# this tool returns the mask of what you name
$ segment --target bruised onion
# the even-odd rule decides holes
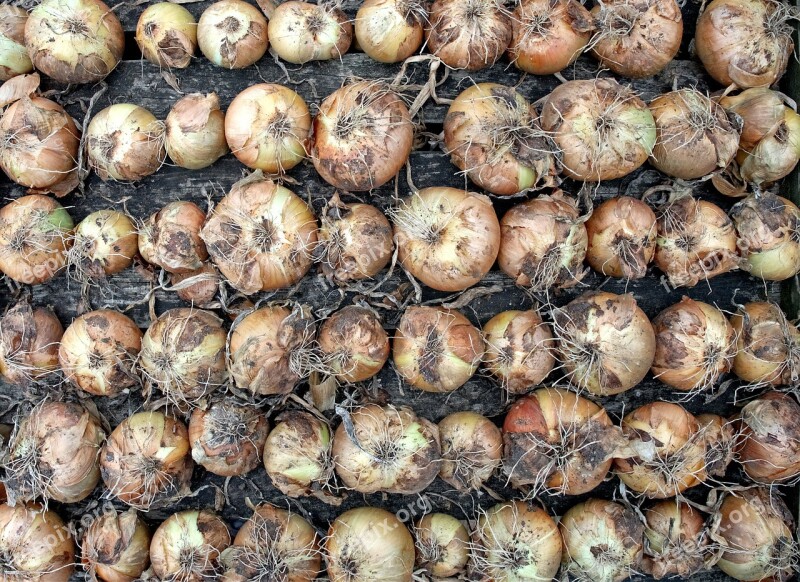
[[[95,279],[118,273],[130,266],[138,251],[138,233],[132,219],[123,213],[113,210],[100,210],[90,214],[79,223],[75,229],[71,247],[68,253],[68,262],[78,280]]]
[[[343,11],[334,4],[313,4],[309,2],[296,0],[288,0],[277,5],[269,19],[269,38],[273,49],[279,57],[293,64],[302,64],[312,61],[338,59],[349,49],[353,35],[353,26]]]
[[[220,569],[219,561],[220,553],[230,545],[231,537],[227,527],[220,517],[210,510],[188,510],[173,514],[160,525],[153,535],[150,547],[150,558],[153,571],[160,580],[179,580],[183,582],[200,582],[217,574]]]
[[[132,582],[140,577],[149,566],[150,532],[148,527],[132,507],[125,512],[118,512],[112,508],[106,510],[91,522],[85,533],[81,548],[81,557],[83,565],[91,579],[98,579],[104,582]]]
[[[216,93],[212,92],[207,94],[195,93],[184,96],[173,105],[165,121],[165,141],[166,153],[177,166],[189,169],[201,169],[209,166],[228,152],[224,127],[226,116],[220,108],[219,99]]]
[[[268,21],[256,6],[242,0],[221,0],[212,4],[201,14],[197,27],[197,40],[201,51],[207,59],[215,65],[229,69],[240,69],[256,63],[266,52],[268,47]]]
[[[428,21],[428,13],[426,0],[365,0],[359,8],[354,21],[355,35],[359,48],[376,61],[387,63],[394,63],[404,61],[418,50],[423,40],[425,25]]]
[[[737,459],[749,477],[757,482],[770,484],[793,479],[800,474],[800,427],[797,422],[800,414],[800,406],[791,396],[778,392],[768,392],[746,403],[737,417],[740,432],[737,450]]]
[[[704,472],[711,477],[724,477],[728,467],[733,460],[737,436],[737,430],[733,422],[715,414],[706,413],[695,416],[700,428],[701,434],[705,442],[706,454],[706,462]]]
[[[135,39],[145,59],[160,66],[170,68],[185,68],[189,65],[197,47],[197,24],[192,14],[181,5],[168,2],[158,2],[147,7],[140,16],[137,24]]]
[[[586,223],[588,238],[587,261],[593,269],[605,275],[635,279],[646,276],[647,266],[654,256],[656,241],[656,216],[647,204],[635,198],[623,196],[605,201],[593,211]]]
[[[658,502],[644,511],[646,523],[644,533],[646,538],[645,555],[643,562],[643,569],[655,578],[660,579],[676,575],[685,578],[692,577],[705,569],[707,560],[710,556],[709,540],[703,516],[689,504],[675,499]]]
[[[463,491],[478,489],[488,480],[500,465],[502,456],[502,436],[497,426],[484,416],[470,411],[451,413],[440,421],[438,427],[441,444],[442,458],[439,474],[440,478],[458,490]]]
[[[4,82],[15,76],[32,72],[33,67],[25,46],[24,32],[28,14],[24,8],[7,4],[0,6],[0,82]]]
[[[466,527],[457,519],[449,515],[441,513],[429,513],[416,522],[412,530],[415,539],[416,551],[416,566],[423,569],[429,575],[436,578],[444,578],[456,576],[465,570],[469,557],[469,545],[470,539]]]
[[[58,356],[59,346],[64,330],[58,318],[50,308],[32,306],[29,300],[21,300],[7,310],[0,320],[0,374],[5,380],[14,384],[20,384],[45,377],[58,369]]]
[[[187,273],[199,269],[209,256],[204,242],[201,237],[201,229],[204,224],[206,215],[196,204],[186,201],[176,201],[168,204],[150,216],[144,223],[139,231],[138,242],[139,250],[144,260],[171,273]]]
[[[388,336],[376,314],[368,308],[356,306],[347,306],[331,315],[321,326],[319,331],[318,342],[325,363],[336,378],[345,382],[360,382],[373,377],[379,372],[389,357],[390,348]]]
[[[208,308],[219,290],[221,279],[217,269],[209,262],[204,262],[202,266],[197,270],[179,274],[171,273],[172,290],[176,291],[179,298],[201,308]]]

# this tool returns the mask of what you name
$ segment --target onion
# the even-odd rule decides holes
[[[648,104],[656,123],[656,142],[649,161],[656,169],[670,176],[686,180],[696,179],[726,168],[736,154],[739,144],[739,130],[729,118],[722,106],[695,89],[682,89],[658,96]]]
[[[726,86],[734,84],[741,88],[767,86],[777,83],[785,71],[794,46],[792,36],[794,14],[787,4],[776,0],[715,0],[706,6],[698,19],[695,35],[695,49],[707,72],[716,80]]]
[[[765,87],[747,89],[736,94],[727,94],[720,97],[719,102],[728,112],[737,114],[741,119],[742,123],[740,146],[745,151],[751,151],[759,142],[776,128],[785,118],[787,112],[795,112],[786,105],[786,96],[778,92]]]
[[[150,216],[143,225],[139,233],[138,244],[140,252],[145,260],[172,273],[188,273],[201,268],[208,255],[205,244],[201,237],[201,231],[207,215],[195,204],[187,201],[177,201],[170,203]]]
[[[703,516],[688,504],[673,499],[659,502],[645,510],[646,527],[644,531],[646,539],[645,556],[643,562],[644,570],[655,578],[660,579],[676,575],[686,579],[698,574],[705,569],[709,542]]]
[[[89,166],[95,171],[102,180],[137,181],[156,172],[164,161],[166,153],[164,143],[164,127],[150,111],[137,105],[123,103],[113,105],[102,110],[93,117],[86,131],[86,148]]]
[[[76,226],[68,256],[68,262],[74,271],[74,275],[78,280],[97,279],[120,272],[132,265],[134,258],[138,252],[138,239],[137,228],[130,217],[120,212],[108,209],[91,213]]]
[[[647,267],[654,255],[656,242],[656,216],[647,204],[635,198],[624,196],[606,200],[593,211],[586,223],[588,238],[587,261],[593,269],[605,275],[630,279],[639,279],[646,275]]]
[[[15,76],[32,72],[33,66],[26,50],[24,36],[25,24],[29,14],[24,8],[4,3],[0,9],[0,82],[6,81]]]
[[[503,446],[501,432],[489,419],[475,412],[464,411],[450,414],[440,421],[438,427],[442,453],[441,467],[439,473],[440,478],[460,491],[478,490],[489,479],[501,463]]]
[[[168,2],[160,2],[148,6],[141,14],[137,24],[135,39],[145,59],[161,67],[185,69],[189,65],[197,47],[197,24],[193,15],[182,6]]]
[[[420,190],[394,208],[391,214],[395,226],[394,235],[398,250],[398,259],[409,272],[427,286],[440,291],[458,291],[463,290],[479,282],[491,268],[495,261],[500,247],[500,226],[491,201],[487,196],[447,187],[433,187]]]
[[[258,409],[226,399],[214,402],[206,409],[198,408],[193,411],[188,426],[193,460],[211,473],[223,476],[241,476],[253,470],[260,464],[262,451],[269,431],[269,424],[265,415]]]
[[[597,58],[602,66],[622,76],[633,78],[641,78],[650,77],[662,71],[677,54],[682,40],[683,26],[680,5],[674,0],[614,0],[593,6],[592,13],[595,20],[597,31],[591,43],[592,54]]]
[[[737,431],[734,426],[734,422],[728,420],[718,415],[705,413],[697,415],[696,419],[700,427],[701,434],[704,438],[706,451],[706,460],[705,473],[710,476],[717,477],[724,477],[729,465],[733,460],[737,436]]]
[[[428,21],[427,1],[423,0],[365,0],[360,6],[355,18],[355,35],[359,48],[376,61],[387,63],[396,63],[405,60],[417,51],[422,43],[425,25]]]
[[[124,44],[124,33],[118,18],[108,6],[99,0],[44,0],[31,11],[25,26],[25,43],[34,67],[60,83],[89,83],[101,81],[115,68],[123,56]]]
[[[319,60],[327,60],[339,58],[349,49],[353,35],[353,27],[345,13],[334,4],[313,4],[303,1],[289,0],[278,5],[269,19],[269,37],[275,52],[279,57],[291,63],[298,64]]]
[[[233,287],[246,294],[288,287],[298,282],[308,271],[312,264],[311,252],[317,239],[317,225],[312,209],[302,199],[286,188],[264,178],[259,170],[236,183],[226,197],[218,203],[202,230],[201,235],[215,264]]]
[[[800,115],[787,108],[783,121],[773,131],[768,134],[750,151],[739,150],[737,161],[741,178],[747,183],[753,184],[759,187],[767,187],[791,173],[800,158]]]
[[[204,308],[209,308],[219,290],[221,279],[217,269],[209,262],[204,262],[202,266],[197,270],[182,274],[171,274],[172,289],[176,291],[179,298],[196,306]]]
[[[34,285],[44,283],[56,276],[66,264],[67,252],[71,243],[71,233],[74,223],[67,211],[57,202],[49,197],[41,195],[29,195],[18,198],[0,209],[0,271],[13,280],[23,284]]]
[[[385,582],[411,582],[415,560],[415,542],[406,527],[397,517],[383,509],[371,507],[358,507],[341,514],[331,525],[325,543],[327,572],[331,582],[346,582],[354,580],[381,580]]]
[[[254,513],[245,523],[236,535],[233,545],[222,553],[221,561],[226,571],[220,578],[225,582],[245,582],[255,580],[280,580],[286,582],[310,582],[316,578],[321,569],[321,560],[318,536],[313,526],[300,516],[269,504],[262,504],[254,508]]]
[[[204,10],[197,24],[197,38],[200,49],[204,56],[215,65],[230,69],[240,69],[256,63],[266,52],[268,47],[268,21],[258,8],[242,0],[219,0]]]
[[[74,570],[75,547],[69,528],[55,512],[46,510],[39,503],[29,503],[12,506],[4,504],[0,505],[0,570],[8,580],[18,580],[34,582],[69,582]]]
[[[328,363],[334,376],[340,381],[353,383],[364,381],[378,374],[389,357],[390,349],[388,336],[375,312],[370,309],[353,305],[345,307],[331,315],[320,327],[318,341],[324,360]]]
[[[563,544],[557,525],[547,512],[537,505],[518,500],[496,505],[481,515],[472,536],[474,547],[473,559],[477,570],[484,576],[496,582],[510,582],[522,580],[545,580],[554,579],[562,560]]]
[[[441,513],[429,513],[415,523],[412,531],[415,539],[416,551],[416,566],[423,569],[428,575],[438,579],[456,576],[464,572],[469,558],[469,546],[470,538],[466,527],[457,519],[449,515]]]
[[[780,281],[788,279],[800,272],[800,209],[789,200],[775,195],[765,193],[761,195],[751,195],[735,205],[730,213],[739,235],[737,246],[746,263],[744,267],[753,275],[766,280]]]
[[[184,424],[158,412],[139,412],[124,420],[109,436],[100,455],[101,474],[109,493],[120,501],[138,509],[147,510],[154,508],[171,506],[175,500],[187,493],[193,469],[187,428]]]
[[[599,582],[621,582],[631,576],[637,568],[642,557],[644,528],[633,510],[615,502],[597,499],[590,499],[574,506],[565,513],[560,522],[560,532],[564,541],[563,572],[579,578]]]
[[[332,450],[336,473],[345,486],[361,493],[372,493],[380,491],[410,495],[420,492],[433,482],[439,472],[441,455],[439,436],[436,425],[423,418],[419,418],[410,408],[369,404],[355,409],[345,417],[336,431]]]
[[[217,575],[220,569],[218,562],[222,551],[231,544],[231,536],[225,523],[212,510],[202,510],[188,510],[173,514],[159,526],[153,535],[150,547],[150,557],[154,573],[162,580],[179,580],[185,582],[198,582]]]
[[[98,419],[80,404],[51,401],[47,401],[35,407],[19,425],[9,444],[9,455],[5,464],[6,476],[4,480],[9,502],[32,501],[39,498],[67,503],[75,503],[88,497],[100,480],[98,457],[100,447],[106,436]]]
[[[625,176],[642,166],[652,152],[656,139],[656,129],[652,114],[643,101],[630,89],[609,78],[599,78],[594,80],[569,81],[558,86],[547,98],[543,106],[540,120],[543,129],[550,133],[563,154],[562,160],[565,175],[578,180],[591,181],[609,180]]]
[[[448,66],[452,68],[476,71],[493,65],[507,49],[512,39],[511,18],[501,2],[497,0],[435,0],[430,9],[429,25],[426,29],[427,46],[431,53],[438,57]]]
[[[137,385],[139,381],[132,370],[141,348],[142,333],[136,324],[127,316],[114,310],[102,309],[85,313],[74,320],[64,333],[58,352],[59,362],[67,380],[86,392],[98,396],[115,396]]]
[[[324,180],[335,187],[347,191],[368,191],[383,185],[396,175],[408,159],[413,145],[413,128],[408,108],[399,96],[387,85],[379,81],[362,81],[344,85],[325,99],[321,104],[313,123],[313,142],[310,154],[315,168]]]
[[[32,95],[23,97],[10,105],[0,119],[0,166],[10,179],[31,189],[32,193],[53,193],[60,197],[75,189],[78,184],[77,168],[80,138],[80,133],[72,118],[59,104],[44,98]]]
[[[510,60],[522,71],[539,75],[550,75],[561,71],[574,62],[583,51],[590,39],[594,26],[590,13],[581,3],[575,0],[522,0],[515,9],[511,18],[512,38],[508,52]]]
[[[220,319],[213,312],[188,308],[175,308],[166,311],[149,327],[143,337],[139,363],[148,386],[158,388],[169,401],[181,407],[192,404],[224,384],[227,378],[225,357],[227,336]]]
[[[215,92],[205,94],[195,93],[184,96],[173,105],[165,121],[165,145],[167,154],[177,166],[189,169],[201,169],[209,166],[228,152],[228,145],[225,138],[225,113],[220,109],[219,98]]]
[[[571,383],[594,394],[603,396],[618,394],[632,388],[644,378],[652,363],[656,347],[654,331],[647,317],[637,305],[632,294],[619,295],[597,291],[590,291],[585,293],[562,308],[554,309],[554,328],[557,340],[557,351]]]
[[[58,352],[64,329],[52,309],[43,307],[33,307],[28,300],[21,300],[7,310],[0,320],[0,374],[6,380],[14,384],[21,384],[46,377],[58,369]]]
[[[341,201],[339,194],[335,193],[322,212],[318,246],[315,250],[323,272],[328,279],[340,285],[344,285],[350,282],[373,277],[389,264],[393,250],[393,235],[392,228],[383,212],[374,206],[361,203],[348,204]]]
[[[740,433],[737,449],[737,458],[750,478],[758,482],[770,484],[792,479],[800,474],[800,427],[797,422],[800,414],[800,405],[791,397],[779,392],[768,392],[746,403],[737,417]]]
[[[428,392],[452,392],[467,382],[476,371],[484,352],[483,341],[479,331],[458,311],[441,307],[411,306],[406,309],[398,325],[393,342],[393,360],[398,373],[412,386]]]
[[[134,509],[121,513],[113,509],[105,511],[91,522],[83,539],[81,551],[83,565],[92,580],[98,579],[104,582],[134,582],[149,567],[150,530]]]
[[[274,174],[280,174],[294,167],[306,157],[311,126],[311,117],[305,101],[294,91],[282,85],[261,83],[249,87],[237,95],[231,103],[225,122],[225,137],[235,157],[246,166]]]
[[[583,261],[586,255],[588,239],[584,221],[579,215],[577,201],[556,189],[551,195],[542,195],[512,207],[501,219],[501,242],[498,258],[499,267],[520,286],[529,287],[535,292],[545,292],[552,288],[563,289],[577,285],[584,276]]]

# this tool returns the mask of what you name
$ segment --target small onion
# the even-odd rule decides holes
[[[427,0],[365,0],[360,6],[355,18],[355,35],[359,48],[376,61],[387,63],[396,63],[405,60],[418,50],[423,41],[425,25],[428,21]]]
[[[477,283],[488,273],[495,261],[500,247],[500,226],[491,201],[487,196],[449,187],[433,187],[420,190],[402,202],[391,212],[394,225],[394,235],[398,250],[398,259],[405,269],[427,286],[440,291],[461,291]]]
[[[369,404],[355,409],[346,416],[336,431],[332,451],[336,473],[345,486],[361,493],[387,492],[410,495],[420,492],[433,482],[439,472],[441,451],[437,426],[424,418],[419,418],[410,408]]]
[[[158,412],[141,412],[127,418],[111,433],[101,451],[100,460],[101,475],[110,495],[135,508],[145,510],[153,508],[171,506],[176,499],[188,493],[193,467],[187,428],[184,424]]]
[[[706,460],[705,473],[714,477],[724,477],[728,468],[734,457],[736,441],[738,435],[733,421],[729,421],[718,415],[705,413],[696,416],[703,437],[705,441],[706,453]]]
[[[226,525],[214,512],[204,509],[182,511],[172,515],[160,525],[153,535],[150,547],[150,557],[153,571],[160,580],[179,580],[183,582],[200,582],[216,575],[220,569],[219,561],[220,553],[230,545],[231,537]]]
[[[373,377],[379,372],[389,357],[390,347],[388,336],[375,312],[368,308],[356,306],[347,306],[331,315],[320,327],[318,338],[318,344],[324,360],[335,377],[340,381],[353,383],[363,381]]]
[[[477,490],[489,479],[501,463],[503,446],[501,433],[497,426],[484,416],[470,411],[451,413],[440,421],[438,427],[442,453],[441,467],[439,473],[440,478],[460,491]]]
[[[5,380],[14,384],[21,384],[45,377],[58,369],[58,356],[59,346],[64,330],[58,318],[50,308],[32,306],[28,300],[22,300],[9,308],[0,320],[0,374]]]
[[[646,276],[647,266],[654,257],[656,241],[656,216],[647,204],[635,198],[624,196],[606,200],[593,211],[586,223],[588,238],[587,261],[593,269],[605,275],[630,279],[638,279]]]
[[[719,103],[729,112],[734,113],[741,118],[742,124],[740,147],[747,151],[751,150],[783,121],[787,110],[792,111],[786,104],[786,98],[783,94],[765,87],[747,89],[736,94],[727,94],[719,98]]]
[[[185,68],[189,65],[197,47],[197,24],[193,15],[182,6],[168,2],[160,2],[148,6],[141,14],[137,24],[135,39],[145,59],[162,67],[173,68]]]
[[[736,159],[741,177],[745,182],[761,187],[766,187],[788,175],[794,170],[800,157],[800,115],[787,107],[783,120],[774,130],[768,134],[750,151],[740,149]]]
[[[305,1],[289,0],[278,4],[270,18],[268,27],[270,41],[275,52],[279,57],[293,64],[302,64],[312,61],[338,59],[349,49],[353,35],[353,27],[345,13],[334,4],[314,4]]]
[[[171,274],[172,290],[175,290],[179,298],[201,308],[210,308],[211,305],[219,290],[221,279],[219,273],[212,263],[205,262],[198,270],[180,274]]]
[[[25,26],[25,43],[34,67],[60,83],[89,83],[101,81],[115,68],[123,56],[124,44],[124,34],[120,21],[111,9],[99,0],[44,0],[31,11]]]
[[[201,14],[197,27],[197,38],[200,49],[204,56],[215,65],[230,69],[242,69],[257,62],[266,52],[269,44],[267,19],[257,7],[243,0],[221,0],[212,4]]]
[[[4,3],[0,8],[0,82],[6,81],[15,76],[32,72],[33,67],[25,46],[24,32],[28,14],[24,8]]]
[[[68,262],[78,280],[95,279],[118,273],[131,266],[138,251],[138,235],[133,220],[125,214],[111,209],[97,211],[90,214],[77,225],[73,237],[72,246],[68,253]]]
[[[470,538],[466,527],[457,519],[449,515],[441,513],[429,513],[415,523],[412,531],[415,539],[416,551],[416,566],[423,569],[427,574],[435,578],[447,578],[459,575],[465,571],[469,556],[469,546]]]
[[[484,353],[483,340],[478,330],[458,311],[441,307],[411,306],[406,309],[400,320],[393,342],[393,359],[396,369],[406,382],[417,388],[429,392],[452,392],[467,382],[476,371]]]
[[[177,166],[189,169],[201,169],[209,166],[228,152],[228,145],[225,138],[225,113],[220,109],[219,98],[215,92],[205,94],[195,93],[184,96],[173,105],[165,121],[165,151]]]
[[[399,96],[387,85],[378,81],[361,81],[344,85],[323,101],[313,122],[313,142],[310,154],[315,168],[324,180],[335,187],[347,191],[368,191],[383,185],[394,177],[407,161],[413,146],[413,127],[408,108]]]
[[[742,409],[737,418],[740,432],[737,448],[737,459],[749,477],[757,482],[769,484],[790,480],[800,475],[800,427],[797,421],[800,416],[800,405],[791,397],[779,392],[769,392],[748,402]]]
[[[92,580],[100,579],[104,582],[135,582],[148,567],[150,562],[149,554],[151,537],[149,529],[133,508],[121,513],[113,509],[105,511],[91,522],[83,539],[81,550],[81,557],[83,565]]]
[[[60,365],[67,380],[86,392],[98,396],[114,396],[139,384],[139,382],[133,371],[134,364],[141,349],[142,333],[136,324],[127,316],[114,310],[103,309],[83,314],[74,320],[64,333],[58,352]]]
[[[208,257],[206,246],[201,237],[201,231],[207,215],[195,204],[187,201],[177,201],[170,203],[150,216],[144,223],[139,232],[138,245],[141,255],[147,262],[160,267],[171,273],[189,273],[202,267],[203,263]]]
[[[657,502],[644,511],[646,523],[644,533],[646,538],[645,555],[643,562],[643,569],[655,578],[660,579],[676,575],[686,579],[698,574],[705,569],[709,550],[709,542],[703,516],[688,504],[674,499]]]

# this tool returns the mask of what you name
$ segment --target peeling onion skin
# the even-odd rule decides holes
[[[229,69],[241,69],[256,63],[266,52],[269,44],[268,35],[268,21],[257,7],[242,0],[221,0],[211,5],[201,14],[197,28],[197,39],[201,51],[207,59],[217,66]]]
[[[112,210],[100,210],[90,214],[76,226],[72,246],[68,255],[68,262],[79,278],[83,275],[91,279],[98,279],[121,272],[132,265],[134,257],[138,254],[138,238],[137,229],[131,218],[123,213]]]
[[[630,279],[639,279],[646,275],[648,265],[654,257],[656,238],[656,215],[642,200],[625,196],[607,200],[594,209],[586,224],[588,238],[587,261],[594,270],[605,275]]]
[[[227,526],[217,514],[207,509],[200,510],[186,510],[170,515],[154,532],[150,547],[151,566],[156,576],[161,580],[180,580],[184,582],[200,582],[216,575],[219,569],[220,554],[231,544],[231,537]]]
[[[719,103],[729,112],[734,113],[741,117],[743,126],[741,134],[740,147],[745,150],[750,151],[779,124],[784,120],[785,113],[788,108],[783,94],[765,87],[746,89],[736,94],[729,94],[719,97]]]
[[[278,5],[269,19],[269,37],[274,51],[282,59],[294,64],[304,64],[308,62],[341,58],[349,49],[353,38],[353,26],[345,13],[334,5],[314,4],[305,1],[289,0]]]
[[[658,502],[644,511],[646,523],[644,532],[647,542],[643,564],[643,570],[658,580],[676,575],[684,578],[688,578],[699,573],[706,568],[706,556],[710,554],[704,517],[687,503],[673,499]]]
[[[135,39],[145,59],[161,67],[182,69],[188,67],[194,55],[197,45],[197,24],[192,14],[182,6],[168,2],[161,2],[148,6],[141,14],[137,24]]]
[[[378,374],[388,359],[390,352],[389,338],[378,317],[371,309],[350,305],[332,314],[320,327],[318,338],[319,347],[323,355],[332,358],[331,366],[334,376],[340,381],[351,383],[364,381]]]
[[[225,114],[220,108],[219,98],[216,93],[212,92],[207,94],[195,93],[184,96],[173,105],[165,121],[165,142],[166,152],[175,164],[182,168],[197,169],[208,167],[229,151],[225,136]]]
[[[62,84],[87,83],[101,81],[115,68],[123,56],[124,44],[124,34],[120,21],[111,9],[99,0],[44,0],[31,11],[25,26],[25,41],[29,55],[36,69]]]
[[[470,536],[465,526],[457,519],[449,515],[441,513],[428,513],[414,524],[413,531],[417,553],[416,562],[416,567],[422,569],[429,575],[438,579],[456,576],[465,571],[470,554]]]
[[[800,416],[800,405],[791,397],[785,394],[772,391],[747,402],[737,417],[739,429],[737,449],[737,460],[750,478],[759,483],[774,484],[789,481],[800,475],[800,427],[796,421]]]
[[[791,173],[800,158],[800,115],[791,109],[785,107],[783,121],[766,135],[749,151],[740,146],[736,159],[741,177],[745,182],[761,187],[767,187]]]
[[[355,17],[355,35],[359,48],[374,60],[385,63],[394,63],[404,61],[418,50],[424,38],[424,27],[428,20],[427,0],[365,0],[361,5]]]
[[[800,329],[788,320],[779,306],[773,303],[763,302],[753,302],[743,305],[730,319],[737,338],[737,350],[733,362],[733,371],[738,377],[746,382],[759,386],[788,386],[797,385],[800,380]]]
[[[130,508],[126,512],[106,511],[91,522],[84,536],[81,548],[81,558],[83,566],[91,579],[98,579],[104,582],[134,582],[150,565],[150,530],[134,509]]]
[[[170,203],[150,216],[144,223],[139,233],[138,247],[143,259],[151,264],[158,266],[171,273],[189,273],[202,267],[203,263],[208,257],[208,251],[201,237],[201,231],[207,215],[195,204],[187,201],[177,201]]]
[[[26,49],[24,35],[25,25],[29,13],[22,7],[5,4],[0,7],[0,82],[4,82],[18,75],[29,73],[33,71],[33,66]]]
[[[738,435],[734,422],[715,414],[706,413],[697,415],[696,419],[699,423],[701,434],[704,438],[706,450],[706,464],[704,472],[713,477],[724,477],[730,464],[734,459],[736,439]]]
[[[58,368],[58,354],[60,342],[64,333],[64,329],[52,309],[47,307],[34,307],[27,301],[23,300],[9,308],[0,320],[0,374],[7,381],[16,385],[43,378],[55,372]]]
[[[501,464],[503,447],[501,432],[493,422],[478,413],[467,411],[451,413],[439,422],[438,427],[442,453],[441,467],[439,477],[459,491],[479,490]]]

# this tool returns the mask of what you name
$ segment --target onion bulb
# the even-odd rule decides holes
[[[398,258],[405,269],[427,286],[440,291],[458,291],[463,290],[479,282],[491,268],[495,261],[500,247],[500,225],[490,199],[484,195],[447,187],[433,187],[420,190],[401,202],[391,213],[394,224],[394,235],[398,250]]]
[[[181,274],[171,274],[172,290],[176,291],[179,298],[195,306],[209,309],[221,285],[221,280],[218,270],[209,262],[204,262],[202,266],[197,270]]]
[[[51,308],[32,306],[29,300],[23,299],[8,309],[0,320],[0,374],[7,381],[13,384],[21,384],[45,377],[58,369],[58,356],[59,346],[64,330],[58,318]]]
[[[24,35],[25,26],[29,13],[22,7],[5,4],[0,7],[0,82],[4,82],[15,76],[32,72],[33,66],[26,49]]]
[[[368,191],[383,185],[396,175],[407,161],[413,146],[413,128],[408,108],[399,96],[387,85],[379,81],[361,81],[347,84],[330,95],[322,102],[313,123],[313,142],[310,154],[315,168],[322,178],[334,187],[347,191]]]
[[[349,49],[353,35],[353,27],[345,13],[334,4],[314,4],[305,1],[289,0],[278,4],[269,20],[268,28],[270,41],[275,52],[279,57],[293,64],[302,64],[312,61],[338,59]]]
[[[204,56],[215,65],[230,69],[240,69],[256,63],[266,52],[269,44],[267,19],[257,7],[243,0],[221,0],[212,4],[201,14],[197,27],[197,38],[200,49]]]
[[[545,99],[540,120],[543,129],[550,134],[563,154],[562,160],[565,175],[578,180],[589,181],[599,181],[619,178],[631,173],[645,163],[652,152],[656,139],[656,129],[652,114],[644,102],[629,88],[621,85],[611,78],[600,78],[593,80],[576,80],[561,84]]]
[[[364,381],[378,374],[389,357],[390,349],[388,336],[375,312],[368,308],[351,305],[333,313],[322,325],[319,330],[318,343],[323,358],[333,375],[340,381],[352,383]]]
[[[150,530],[134,509],[130,508],[125,512],[118,512],[114,509],[105,511],[91,522],[85,533],[81,548],[81,557],[83,565],[91,579],[106,582],[135,582],[150,565]]]
[[[229,151],[225,136],[225,114],[220,108],[219,99],[216,93],[212,92],[207,94],[195,93],[184,96],[173,105],[165,121],[165,142],[166,152],[177,166],[189,169],[201,169],[209,166]]]
[[[429,575],[435,578],[449,578],[463,573],[466,568],[469,557],[470,539],[467,529],[460,521],[449,515],[441,513],[428,513],[414,524],[412,531],[414,536],[416,548],[416,567],[422,569]]]
[[[587,261],[593,269],[602,274],[630,279],[639,279],[646,275],[647,267],[655,254],[656,234],[656,216],[649,206],[638,199],[626,196],[609,199],[595,208],[586,223],[588,238]]]
[[[171,273],[187,273],[199,269],[208,257],[208,253],[200,233],[207,215],[195,204],[187,201],[177,201],[170,203],[150,216],[144,223],[139,232],[138,243],[140,253],[147,262],[160,267]]]
[[[66,84],[98,82],[105,78],[117,65],[123,56],[124,44],[124,34],[120,21],[111,9],[100,0],[44,0],[31,11],[25,26],[25,44],[34,67],[57,81]]]
[[[360,6],[355,18],[355,35],[359,48],[374,60],[385,63],[395,63],[403,61],[416,52],[422,44],[425,24],[429,21],[426,0],[365,0]]]
[[[451,413],[440,421],[438,427],[442,453],[441,467],[439,473],[440,478],[460,491],[477,490],[488,480],[500,465],[502,457],[502,436],[497,426],[484,416],[470,411]]]
[[[72,245],[68,253],[68,262],[78,280],[97,279],[120,272],[132,265],[134,257],[138,254],[138,235],[136,226],[130,217],[120,212],[108,209],[91,213],[78,224],[73,235]]]
[[[139,412],[126,419],[111,433],[103,447],[100,457],[101,474],[109,493],[120,501],[138,509],[147,510],[154,508],[171,506],[176,499],[188,493],[193,467],[187,428],[184,424],[159,412]]]
[[[567,376],[571,383],[596,395],[613,395],[626,391],[639,383],[645,376],[653,361],[656,345],[653,328],[647,317],[637,305],[632,294],[619,295],[598,291],[591,291],[583,294],[565,306],[554,311],[554,328],[557,341],[557,350]]]
[[[800,427],[797,422],[800,414],[800,406],[791,396],[778,392],[768,392],[746,403],[737,417],[740,433],[737,448],[737,459],[751,479],[761,483],[771,484],[791,480],[800,474]]]
[[[433,482],[439,472],[440,467],[441,451],[437,427],[429,421],[418,417],[410,408],[369,404],[355,409],[346,415],[336,431],[332,451],[336,473],[346,487],[362,493],[386,492],[410,495],[420,492]]]
[[[189,65],[197,47],[197,24],[192,14],[181,5],[168,2],[158,2],[147,7],[141,14],[137,24],[135,39],[145,59],[161,67],[185,69]]]
[[[700,428],[701,434],[705,441],[706,459],[705,474],[714,477],[724,477],[728,467],[734,458],[737,435],[735,423],[715,414],[706,413],[695,416]]]
[[[160,580],[179,580],[183,582],[200,582],[218,574],[220,569],[219,561],[220,553],[230,545],[231,537],[227,527],[220,517],[208,509],[201,510],[187,510],[173,514],[160,525],[153,535],[150,547],[150,557],[153,571]]]
[[[710,552],[708,537],[704,517],[687,503],[673,499],[658,502],[644,511],[646,523],[644,532],[646,540],[645,555],[643,562],[643,569],[655,578],[659,579],[675,576],[690,578],[705,569]]]
[[[452,392],[467,382],[476,371],[484,353],[483,340],[478,330],[458,311],[441,307],[411,306],[406,309],[398,325],[393,343],[393,358],[396,369],[406,382],[417,388],[429,392]]]

